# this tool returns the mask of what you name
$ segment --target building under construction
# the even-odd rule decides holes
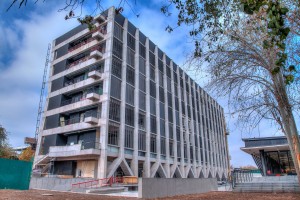
[[[48,89],[48,93],[40,128],[34,165],[45,173],[53,175],[64,175],[76,177],[82,177],[103,178],[115,176],[161,177],[168,178],[204,178],[209,177],[226,178],[228,166],[224,115],[223,108],[211,97],[160,49],[136,27],[113,8],[94,18],[95,29],[89,30],[86,25],[81,25],[54,40],[52,46],[51,64]]]

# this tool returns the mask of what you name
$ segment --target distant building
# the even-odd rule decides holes
[[[123,175],[145,177],[164,177],[168,178],[177,177],[190,178],[209,177],[226,178],[228,166],[224,114],[223,108],[149,39],[124,17],[120,14],[116,15],[115,8],[111,8],[95,18],[96,30],[91,31],[84,25],[79,26],[59,37],[53,41],[52,62],[49,80],[48,97],[46,102],[44,116],[38,141],[34,166],[47,169],[48,173],[53,174],[100,178]]]
[[[246,138],[242,140],[245,142],[245,146],[240,149],[252,156],[256,164],[261,171],[263,176],[269,175],[284,174],[296,174],[290,150],[288,144],[287,138],[283,136],[278,137],[274,137],[252,138]]]

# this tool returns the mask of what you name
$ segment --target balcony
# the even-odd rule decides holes
[[[97,28],[92,35],[92,39],[93,38],[99,41],[103,39],[104,39],[105,36],[107,32],[106,27],[107,26],[102,26],[98,28]]]
[[[88,99],[94,101],[99,101],[100,99],[100,95],[96,93],[92,92],[93,93],[89,93],[86,95],[86,99]]]
[[[94,20],[96,20],[98,23],[102,23],[106,21],[107,19],[107,17],[102,15],[99,15],[95,17]]]
[[[86,56],[82,58],[75,61],[71,63],[66,65],[66,70],[71,68],[79,64],[88,60],[89,59],[91,58],[88,56]]]
[[[64,158],[78,156],[96,155],[100,155],[100,143],[96,142],[81,142],[78,144],[69,145],[63,146],[51,146],[49,149],[49,157]]]
[[[93,116],[89,117],[86,117],[84,120],[85,123],[88,123],[93,125],[98,124],[98,118],[92,117]]]
[[[98,71],[94,70],[90,72],[89,71],[88,76],[89,78],[98,79],[100,79],[102,74]]]
[[[97,125],[99,120],[100,113],[96,112],[96,110],[90,110],[83,113],[80,113],[80,117],[76,117],[68,119],[61,120],[59,125],[61,126],[65,126],[78,123],[85,122],[83,123],[88,123],[93,125]],[[77,114],[79,114],[78,112]]]
[[[91,37],[87,39],[83,40],[77,44],[68,49],[68,53],[69,53],[87,44],[91,42],[96,39],[96,38],[92,36],[93,37]]]
[[[103,58],[103,55],[105,51],[105,47],[103,46],[98,46],[91,48],[90,53],[90,58],[100,59]]]

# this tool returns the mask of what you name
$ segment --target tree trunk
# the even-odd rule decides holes
[[[284,82],[282,74],[280,72],[275,75],[272,76],[273,78],[275,93],[275,97],[278,103],[278,105],[280,113],[282,120],[282,124],[284,129],[283,132],[285,133],[290,149],[294,164],[295,170],[297,174],[299,184],[300,186],[300,146],[298,133],[294,117],[293,115],[291,106],[289,102],[288,96],[286,90],[286,85]]]

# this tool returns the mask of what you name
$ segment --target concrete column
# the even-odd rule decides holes
[[[124,151],[125,131],[125,118],[126,98],[126,84],[127,56],[127,35],[128,23],[128,19],[125,19],[123,27],[124,28],[123,33],[123,51],[122,56],[123,54],[122,65],[122,74],[121,93],[121,100],[120,119],[120,132],[119,137],[120,135],[119,142],[119,158],[124,158]]]
[[[103,119],[104,119],[106,123],[101,125],[99,129],[100,129],[100,136],[99,140],[100,144],[100,155],[98,159],[97,172],[97,178],[104,178],[106,177],[107,169],[107,141],[109,110],[109,102],[108,100],[102,103],[102,108],[101,117],[99,120],[99,124],[102,118]],[[108,13],[107,31],[106,50],[106,56],[104,68],[104,73],[106,74],[110,74],[111,69],[112,57],[113,35],[113,31],[114,10],[115,9],[111,8]],[[111,78],[109,75],[103,82],[103,91],[104,95],[106,93],[109,97],[110,95],[110,84]]]
[[[144,170],[143,177],[145,178],[149,178],[150,176],[150,171],[151,167],[150,162],[150,72],[149,53],[149,40],[147,37],[145,46],[146,48],[146,155],[144,165]]]
[[[262,165],[263,170],[262,171],[262,175],[265,176],[267,175],[266,161],[265,158],[264,150],[260,150],[259,153],[260,151],[260,157]]]
[[[131,165],[132,170],[135,176],[138,176],[138,133],[139,129],[138,127],[139,107],[139,31],[137,28],[135,35],[136,40],[135,41],[135,89],[134,96],[135,94],[134,101],[135,106],[134,109],[134,128],[135,126],[134,133],[134,150],[133,157]]]
[[[164,169],[166,173],[167,178],[170,178],[170,161],[169,142],[169,128],[168,103],[168,96],[167,83],[166,66],[166,56],[164,53],[163,57],[164,75],[163,73],[164,81],[163,83],[164,85],[163,89],[164,88],[165,108],[164,106],[165,114],[165,129],[166,147],[166,158],[164,168],[166,169]]]
[[[155,53],[154,51],[155,59],[155,69],[156,83],[155,81],[156,89],[156,123],[157,127],[156,134],[157,132],[156,139],[156,163],[160,164],[161,159],[160,142],[160,109],[159,92],[159,77],[158,60],[158,48],[159,47],[155,46]]]

